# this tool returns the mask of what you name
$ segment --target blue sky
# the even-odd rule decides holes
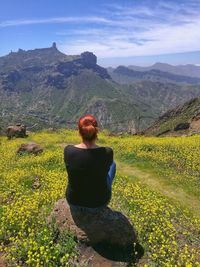
[[[149,65],[159,61],[174,64],[200,64],[200,0],[126,0],[122,1],[118,0],[49,0],[8,0],[1,2],[0,17],[0,35],[1,39],[0,52],[0,56],[7,54],[12,50],[16,51],[20,48],[27,50],[42,47],[49,47],[54,40],[57,43],[58,49],[67,54],[78,54],[84,51],[89,51],[93,52],[97,55],[99,64],[106,66],[123,64],[128,65]]]

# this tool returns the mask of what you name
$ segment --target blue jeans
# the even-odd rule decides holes
[[[107,183],[108,187],[112,193],[112,183],[115,176],[116,170],[116,164],[114,160],[110,166],[110,168],[108,172],[107,179]]]

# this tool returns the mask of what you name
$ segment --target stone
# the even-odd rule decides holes
[[[190,123],[186,122],[187,123],[179,123],[179,124],[175,126],[174,131],[185,130],[189,128],[190,127]]]
[[[91,67],[95,66],[97,63],[97,57],[92,53],[87,51],[82,53],[81,52],[81,57],[82,61],[85,66],[90,68]]]
[[[13,126],[8,126],[6,132],[6,136],[7,134],[8,139],[10,139],[14,137],[20,137],[22,138],[27,137],[26,130],[26,126],[22,124],[17,124]]]
[[[60,233],[61,231],[67,230],[71,231],[76,237],[79,242],[93,245],[103,243],[116,246],[125,247],[131,246],[135,242],[137,242],[137,236],[135,230],[131,224],[130,219],[121,213],[122,212],[115,211],[108,207],[106,207],[96,210],[88,211],[78,208],[74,208],[68,205],[66,199],[59,199],[55,205],[53,210],[48,218],[48,222],[55,220],[55,223]]]
[[[26,152],[30,154],[31,153],[36,155],[42,152],[43,152],[43,148],[39,145],[35,143],[29,143],[25,144],[21,144],[21,145],[17,151],[18,154],[22,154],[22,153]]]

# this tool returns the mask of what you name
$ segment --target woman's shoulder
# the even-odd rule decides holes
[[[94,148],[90,148],[86,149],[85,148],[81,148],[72,144],[67,144],[69,145],[65,146],[64,151],[86,151],[91,150],[96,151],[100,149],[102,149],[106,151],[106,153],[111,154],[113,153],[113,149],[111,147],[103,146],[98,146]]]
[[[75,145],[69,144],[68,145],[64,147],[64,152],[68,152],[73,150],[74,146]]]
[[[105,147],[106,153],[110,155],[113,155],[113,149],[110,147]]]

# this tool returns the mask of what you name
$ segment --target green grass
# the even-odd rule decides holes
[[[78,143],[80,139],[77,132],[63,130],[54,132],[45,131],[31,134],[27,139],[15,139],[8,141],[5,137],[0,138],[1,143],[0,150],[1,155],[0,162],[1,183],[0,188],[0,248],[4,253],[10,266],[15,266],[20,262],[19,266],[25,265],[35,267],[38,261],[39,266],[44,267],[64,266],[68,263],[72,264],[76,262],[77,244],[73,236],[68,232],[58,235],[55,225],[48,227],[46,220],[57,200],[64,197],[66,186],[66,172],[63,160],[63,150],[65,145]],[[198,201],[195,196],[184,191],[181,183],[175,186],[170,178],[167,165],[160,164],[159,158],[155,161],[148,159],[151,153],[158,152],[160,146],[166,145],[167,139],[149,139],[134,137],[109,137],[105,131],[99,135],[99,144],[112,146],[117,164],[117,175],[114,180],[113,195],[111,205],[115,210],[120,210],[129,216],[138,233],[139,241],[145,249],[145,254],[140,263],[150,267],[193,266],[198,267],[198,252],[200,248],[199,232],[200,222],[198,215]],[[15,154],[20,144],[27,141],[33,141],[39,144],[44,148],[44,152],[36,157],[25,154],[21,156]],[[189,138],[185,140],[189,152],[194,143],[198,146],[197,139]],[[177,139],[177,143],[173,142],[173,147],[165,146],[163,151],[168,155],[169,149],[176,148],[183,139]],[[34,175],[38,177],[41,184],[39,188],[33,190],[32,185]],[[137,156],[139,152],[146,153],[146,157]],[[169,167],[177,172],[176,164]],[[182,144],[178,150],[180,154],[184,149]],[[171,159],[176,163],[177,157]],[[175,155],[177,150],[172,150]],[[162,173],[166,174],[163,178]],[[159,174],[157,171],[159,165]]]

